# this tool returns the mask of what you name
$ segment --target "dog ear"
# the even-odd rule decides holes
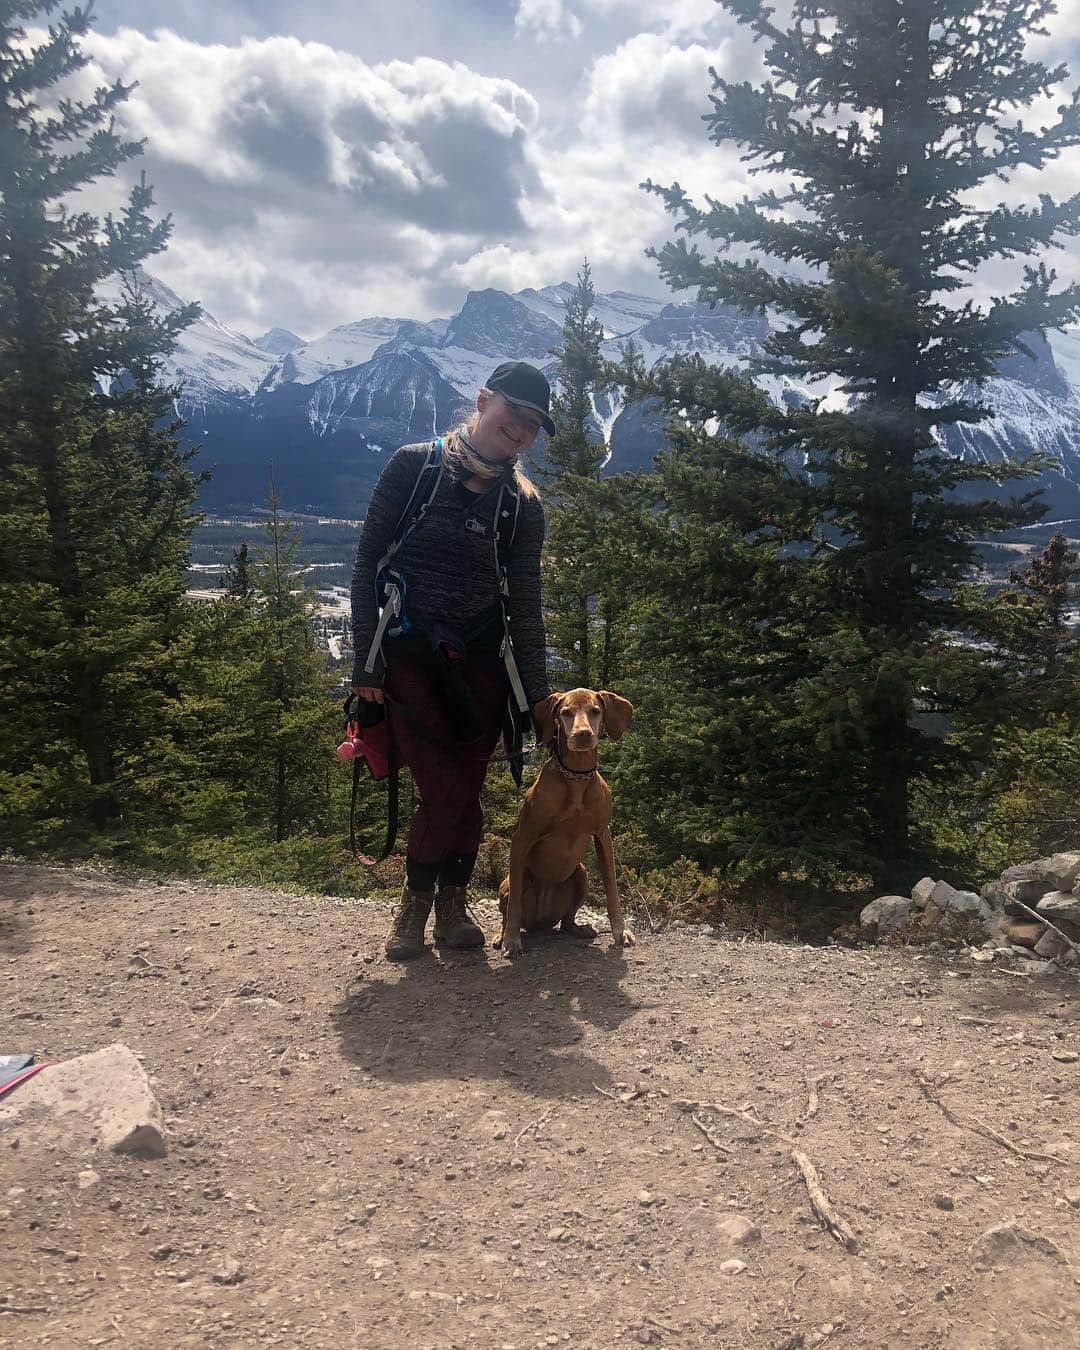
[[[609,737],[614,740],[619,740],[630,724],[633,712],[633,706],[629,701],[609,691],[600,691],[598,695],[604,711],[604,729]]]
[[[557,706],[562,697],[561,693],[553,693],[533,706],[532,713],[536,727],[537,743],[542,746],[550,744],[553,738],[554,730],[554,719]]]

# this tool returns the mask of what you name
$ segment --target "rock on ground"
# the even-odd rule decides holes
[[[913,909],[913,901],[909,897],[888,895],[877,898],[864,907],[860,915],[860,927],[866,939],[873,941],[899,930],[906,922]]]
[[[37,1141],[78,1151],[97,1145],[113,1151],[145,1158],[162,1158],[166,1151],[162,1112],[143,1068],[129,1047],[120,1043],[46,1067],[0,1101],[0,1131],[13,1138],[17,1129],[21,1148],[32,1148]]]

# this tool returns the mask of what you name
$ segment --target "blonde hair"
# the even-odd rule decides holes
[[[468,468],[473,468],[473,458],[469,448],[461,443],[460,428],[455,428],[443,436],[444,450],[450,459]],[[539,492],[536,486],[527,476],[519,463],[515,463],[513,470],[514,483],[524,498],[539,498]],[[479,411],[475,410],[463,425],[466,436],[472,436],[479,419]],[[479,392],[484,395],[490,396],[495,392],[485,386]],[[478,476],[489,476],[482,472]]]

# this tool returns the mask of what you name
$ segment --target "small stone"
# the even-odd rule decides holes
[[[1010,1224],[999,1224],[985,1231],[973,1246],[972,1252],[975,1269],[992,1269],[1000,1265],[1013,1266],[1026,1255],[1025,1248],[1062,1263],[1067,1263],[1059,1248],[1051,1241],[1041,1235]]]
[[[647,1190],[641,1190],[638,1194],[638,1202],[640,1206],[646,1208],[652,1206],[655,1202],[655,1198],[653,1194]]]
[[[171,1246],[163,1244],[153,1249],[150,1254],[153,1260],[158,1261],[164,1261],[172,1254],[172,1250]]]
[[[1073,1191],[1064,1193],[1064,1198],[1067,1204],[1073,1208],[1080,1209],[1080,1191]]]
[[[949,1212],[953,1211],[955,1207],[955,1201],[950,1195],[943,1193],[939,1193],[934,1196],[934,1204],[938,1209]]]
[[[72,1250],[64,1252],[63,1259],[66,1263],[73,1264],[77,1263],[80,1259],[80,1253]]]
[[[717,1223],[718,1231],[726,1237],[732,1245],[743,1246],[761,1239],[760,1229],[746,1216],[734,1215]]]
[[[245,1272],[240,1264],[235,1258],[225,1257],[218,1268],[212,1274],[213,1282],[219,1285],[230,1286],[238,1284],[246,1278]]]
[[[563,1227],[552,1227],[547,1234],[547,1240],[557,1243],[562,1241],[568,1236],[568,1230]]]
[[[1065,1063],[1074,1063],[1080,1060],[1080,1053],[1069,1050],[1055,1050],[1051,1052],[1051,1058],[1058,1062]]]
[[[100,1175],[92,1169],[87,1169],[79,1172],[77,1179],[79,1190],[84,1191],[100,1183]]]
[[[719,1267],[720,1272],[726,1276],[735,1276],[741,1273],[747,1269],[747,1264],[741,1260],[733,1259],[728,1259],[721,1263]]]

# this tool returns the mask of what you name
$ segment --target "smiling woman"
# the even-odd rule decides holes
[[[408,835],[405,890],[385,950],[391,960],[422,954],[425,926],[434,903],[435,940],[453,948],[483,945],[483,932],[467,915],[466,894],[483,828],[480,793],[510,694],[513,716],[535,707],[548,696],[539,577],[545,515],[536,491],[518,462],[542,428],[553,434],[548,381],[540,370],[521,361],[499,365],[477,396],[475,410],[466,423],[431,443],[403,446],[389,460],[374,491],[359,543],[352,581],[354,692],[369,705],[382,704],[402,760],[408,763],[422,798]]]

